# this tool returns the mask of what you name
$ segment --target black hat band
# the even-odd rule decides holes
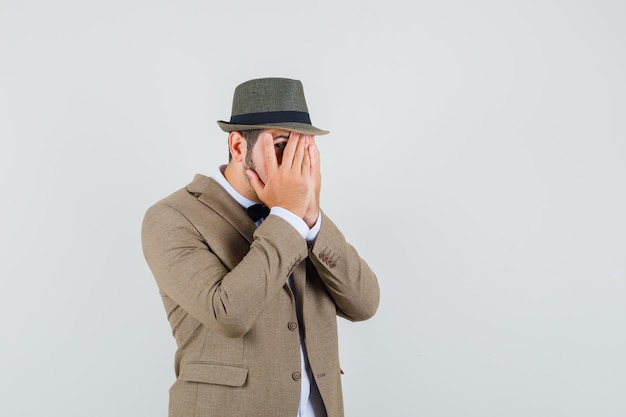
[[[275,111],[273,112],[265,112],[251,113],[231,116],[230,121],[231,124],[253,125],[261,125],[273,123],[283,123],[294,122],[307,124],[311,125],[311,122],[309,114],[305,112],[295,111]]]

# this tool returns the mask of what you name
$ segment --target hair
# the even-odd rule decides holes
[[[246,130],[238,131],[245,139],[247,143],[246,163],[251,166],[252,160],[252,155],[251,151],[255,144],[259,136],[263,129],[254,129],[250,130]],[[232,155],[229,148],[229,163],[232,158]]]

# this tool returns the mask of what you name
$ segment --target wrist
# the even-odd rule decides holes
[[[313,211],[308,211],[305,215],[303,219],[309,228],[310,229],[316,224],[320,214],[319,209],[319,208]]]

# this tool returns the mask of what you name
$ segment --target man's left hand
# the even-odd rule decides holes
[[[321,184],[320,157],[319,151],[315,143],[315,137],[311,135],[305,135],[305,142],[309,158],[310,158],[310,177],[313,181],[313,185],[311,188],[309,200],[309,204],[303,219],[310,229],[314,226],[319,216],[319,199]]]

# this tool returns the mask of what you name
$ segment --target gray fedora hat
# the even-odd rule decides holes
[[[230,122],[219,120],[217,122],[221,129],[227,132],[258,129],[278,128],[305,134],[322,135],[330,132],[312,126],[305,99],[302,83],[296,80],[281,78],[261,78],[245,82],[236,87],[234,94]]]

